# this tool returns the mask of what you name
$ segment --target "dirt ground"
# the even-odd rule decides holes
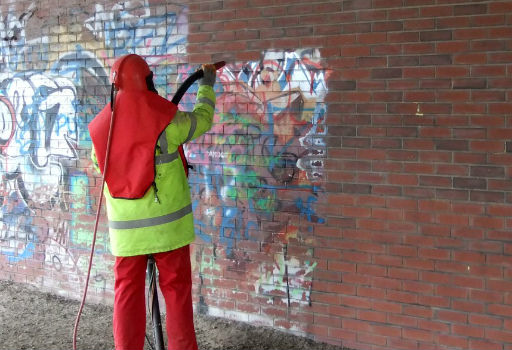
[[[72,338],[74,322],[79,305],[78,301],[66,299],[58,296],[41,292],[30,286],[18,284],[6,281],[0,281],[0,349],[43,349],[54,350],[72,349]],[[268,328],[253,326],[243,323],[196,314],[195,321],[198,344],[200,349],[249,350],[284,349],[338,350],[347,349],[322,343],[316,343],[309,339],[288,334]],[[96,305],[86,305],[80,320],[77,344],[78,350],[93,349],[113,349],[112,324],[112,310],[110,306]],[[152,344],[151,328],[148,323],[148,335]],[[152,349],[146,340],[145,349]]]

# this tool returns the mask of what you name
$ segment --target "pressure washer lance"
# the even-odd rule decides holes
[[[111,108],[111,115],[107,143],[101,187],[100,196],[96,213],[95,222],[92,241],[87,274],[84,289],[83,296],[75,322],[73,333],[73,350],[77,349],[76,344],[79,321],[84,307],[89,283],[95,246],[98,225],[101,212],[102,203],[104,195],[103,195],[108,164],[115,115],[114,110],[116,71],[113,74],[113,81],[111,87],[111,100],[110,104]],[[196,81],[204,76],[204,71],[199,69],[187,78],[178,89],[171,102],[178,106],[181,99],[190,86]],[[217,71],[225,65],[225,61],[221,61],[213,64]],[[161,333],[161,324],[155,325],[160,329],[155,329],[155,332]],[[152,304],[158,309],[158,298]],[[156,286],[154,283],[154,292],[156,291]],[[156,344],[162,346],[163,342],[160,344]]]

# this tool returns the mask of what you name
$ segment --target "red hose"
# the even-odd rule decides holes
[[[107,141],[107,145],[104,165],[104,169],[102,177],[102,182],[99,201],[96,214],[94,229],[88,268],[82,300],[77,315],[75,322],[73,333],[73,350],[77,349],[76,345],[78,326],[79,322],[85,303],[88,288],[94,253],[95,244],[97,235],[97,231],[101,212],[105,182],[105,176],[107,172],[108,164],[108,160],[110,152],[111,139],[113,131],[114,117],[114,111],[113,106],[111,106],[112,110],[110,123],[108,136]],[[112,99],[112,104],[114,99]]]

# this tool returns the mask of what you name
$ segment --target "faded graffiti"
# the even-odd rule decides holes
[[[44,261],[46,269],[72,275],[84,270],[77,265],[82,254],[72,240],[76,235],[76,203],[70,195],[76,188],[76,168],[80,163],[79,153],[81,117],[86,109],[82,99],[85,90],[82,83],[89,82],[82,72],[90,71],[95,66],[78,54],[72,54],[73,61],[65,54],[55,61],[54,70],[49,66],[39,71],[25,65],[27,52],[48,52],[48,49],[39,51],[40,45],[49,43],[49,37],[26,39],[25,25],[36,9],[33,3],[22,15],[11,13],[1,17],[0,32],[4,39],[1,43],[1,60],[5,67],[0,77],[0,169],[2,176],[2,230],[0,234],[0,254],[8,257],[8,263],[23,263],[27,258]],[[96,78],[94,82],[101,81],[100,77],[105,75],[103,68],[90,75]],[[87,187],[87,195],[80,198],[85,204],[89,195]],[[90,206],[82,214],[90,213]],[[105,85],[104,79],[100,85]]]
[[[295,167],[305,172],[309,183],[315,183],[321,180],[326,145],[323,138],[326,134],[324,97],[327,93],[326,74],[319,62],[320,56],[317,50],[301,50],[293,52],[266,52],[261,61],[236,64],[230,64],[220,72],[219,79],[222,83],[218,99],[220,108],[218,123],[212,132],[211,147],[206,153],[196,147],[189,147],[189,156],[197,162],[209,163],[209,159],[217,158],[228,164],[263,165],[267,167],[276,181],[287,183],[293,180],[293,170],[281,170]]]
[[[103,5],[96,3],[94,15],[85,21],[85,27],[91,31],[98,40],[104,40],[105,46],[119,51],[116,56],[125,53],[135,53],[146,57],[177,54],[184,54],[187,34],[188,34],[187,15],[186,7],[177,5],[176,12],[169,12],[159,15],[151,13],[147,0],[143,1],[128,1],[113,5],[111,9],[105,9]],[[150,60],[150,64],[155,63]]]
[[[25,259],[42,259],[45,269],[79,280],[87,269],[87,250],[90,244],[99,178],[91,169],[88,157],[91,144],[86,126],[106,102],[109,94],[108,68],[117,56],[134,52],[145,57],[155,74],[155,84],[160,94],[171,98],[177,84],[196,70],[197,66],[183,64],[188,31],[187,6],[168,5],[165,13],[155,11],[147,1],[123,1],[113,5],[96,4],[83,21],[83,28],[92,42],[69,42],[74,49],[45,57],[47,65],[39,70],[26,65],[26,54],[52,44],[52,37],[26,38],[25,27],[37,9],[33,4],[22,13],[0,14],[0,52],[3,71],[0,77],[0,169],[2,176],[0,191],[3,204],[1,213],[0,254],[11,264],[22,264]],[[245,274],[255,290],[264,295],[282,297],[284,292],[289,306],[308,304],[315,263],[307,257],[265,252],[274,259],[255,262],[248,253],[238,247],[238,242],[251,241],[287,246],[290,239],[304,243],[313,225],[323,223],[324,219],[316,213],[315,204],[322,192],[324,161],[325,156],[327,73],[322,65],[319,51],[314,49],[264,52],[259,61],[231,62],[219,72],[216,86],[217,106],[213,130],[186,147],[187,156],[195,168],[190,177],[196,228],[199,240],[195,270],[200,277],[222,275],[222,269]],[[96,254],[99,258],[93,269],[93,282],[100,291],[111,287],[111,269],[113,260],[109,253],[108,236],[104,227],[98,236]],[[182,100],[182,110],[192,107],[196,85]],[[230,264],[226,266],[217,264],[218,253]],[[204,298],[200,298],[202,311],[209,309]],[[65,33],[66,27],[57,27],[54,32]]]
[[[156,14],[154,10],[150,11],[148,0],[138,0],[121,2],[107,9],[101,4],[96,4],[94,15],[85,20],[85,28],[91,31],[97,41],[101,41],[105,47],[113,51],[110,57],[103,57],[107,63],[113,63],[113,57],[118,57],[125,54],[134,53],[143,56],[151,67],[154,73],[155,84],[162,95],[169,96],[172,92],[172,86],[170,77],[175,75],[176,64],[185,61],[186,46],[186,39],[188,32],[188,23],[187,19],[188,11],[187,6],[176,4],[168,5],[166,13]]]
[[[317,264],[309,261],[301,262],[296,258],[287,259],[284,254],[276,254],[274,257],[274,264],[272,268],[264,270],[256,285],[257,290],[263,294],[276,297],[280,299],[282,303],[292,307],[295,304],[310,305],[310,293],[312,285],[312,273]]]
[[[62,186],[65,182],[66,170],[66,162],[76,158],[77,128],[75,114],[76,91],[73,84],[65,78],[53,77],[38,72],[31,75],[26,74],[23,78],[13,78],[3,79],[1,84],[2,106],[1,120],[2,124],[2,152],[0,159],[4,186],[9,192],[4,196],[3,219],[10,223],[5,227],[5,235],[12,230],[18,232],[25,231],[31,239],[26,241],[26,250],[20,251],[19,243],[17,244],[20,257],[29,257],[27,253],[38,239],[38,235],[33,232],[39,228],[25,222],[31,220],[35,210],[55,208],[61,210],[66,210],[67,206],[63,198],[65,190]]]
[[[13,9],[7,13],[0,13],[0,55],[1,57],[0,66],[3,72],[8,71],[14,71],[24,64],[26,58],[29,53],[31,47],[35,45],[43,45],[44,48],[48,43],[48,37],[42,37],[32,41],[26,38],[25,28],[28,20],[32,17],[37,9],[35,3],[31,3],[27,9],[20,14],[14,12],[15,3],[10,6]],[[48,50],[39,50],[43,55]]]
[[[228,246],[228,254],[236,239],[251,239],[251,230],[261,228],[261,220],[272,220],[272,214],[278,210],[289,209],[307,218],[309,222],[322,223],[323,219],[315,214],[311,204],[316,201],[315,197],[322,174],[325,145],[323,138],[326,132],[324,98],[326,93],[325,72],[315,60],[319,59],[318,54],[314,49],[294,52],[266,53],[261,61],[228,66],[220,74],[219,79],[222,83],[218,93],[218,105],[221,109],[216,117],[215,125],[210,133],[186,148],[191,163],[201,165],[191,178],[197,196],[194,203],[201,237],[209,243],[215,237],[219,237],[219,242]],[[297,196],[294,203],[280,199],[278,193],[283,190],[296,190]]]
[[[199,237],[205,242],[224,247],[227,257],[233,260],[233,270],[255,277],[255,289],[265,295],[284,298],[289,306],[309,304],[312,276],[316,264],[297,257],[284,257],[278,254],[274,255],[274,264],[263,263],[255,265],[249,263],[251,258],[240,249],[236,249],[236,242],[245,240],[275,242],[276,233],[281,233],[286,245],[288,235],[305,236],[307,232],[299,233],[290,220],[275,220],[275,212],[291,213],[296,219],[305,222],[308,233],[312,228],[312,224],[325,222],[315,212],[314,207],[322,181],[324,160],[326,148],[324,137],[326,135],[324,98],[327,93],[325,71],[319,63],[320,59],[317,50],[299,50],[292,52],[266,52],[260,61],[227,65],[220,73],[217,89],[217,112],[214,126],[210,133],[187,146],[187,154],[190,161],[197,169],[191,173],[190,181],[194,195],[193,205]],[[294,193],[294,198],[279,196],[286,191]],[[188,73],[184,66],[180,72],[183,80]],[[185,103],[192,105],[194,101],[185,99]]]

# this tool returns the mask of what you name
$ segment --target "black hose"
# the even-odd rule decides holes
[[[150,277],[148,298],[151,303],[150,312],[152,320],[153,326],[153,334],[155,342],[155,348],[158,350],[164,350],[165,348],[162,329],[161,318],[158,297],[156,283],[157,283],[156,272],[156,264],[153,256],[150,255],[148,258],[147,268],[147,272]]]
[[[200,79],[204,76],[204,72],[201,68],[187,78],[178,89],[171,101],[173,104],[178,105],[180,101],[183,96],[193,83]],[[225,65],[225,61],[221,61],[214,64],[214,65],[217,70],[221,68]]]

